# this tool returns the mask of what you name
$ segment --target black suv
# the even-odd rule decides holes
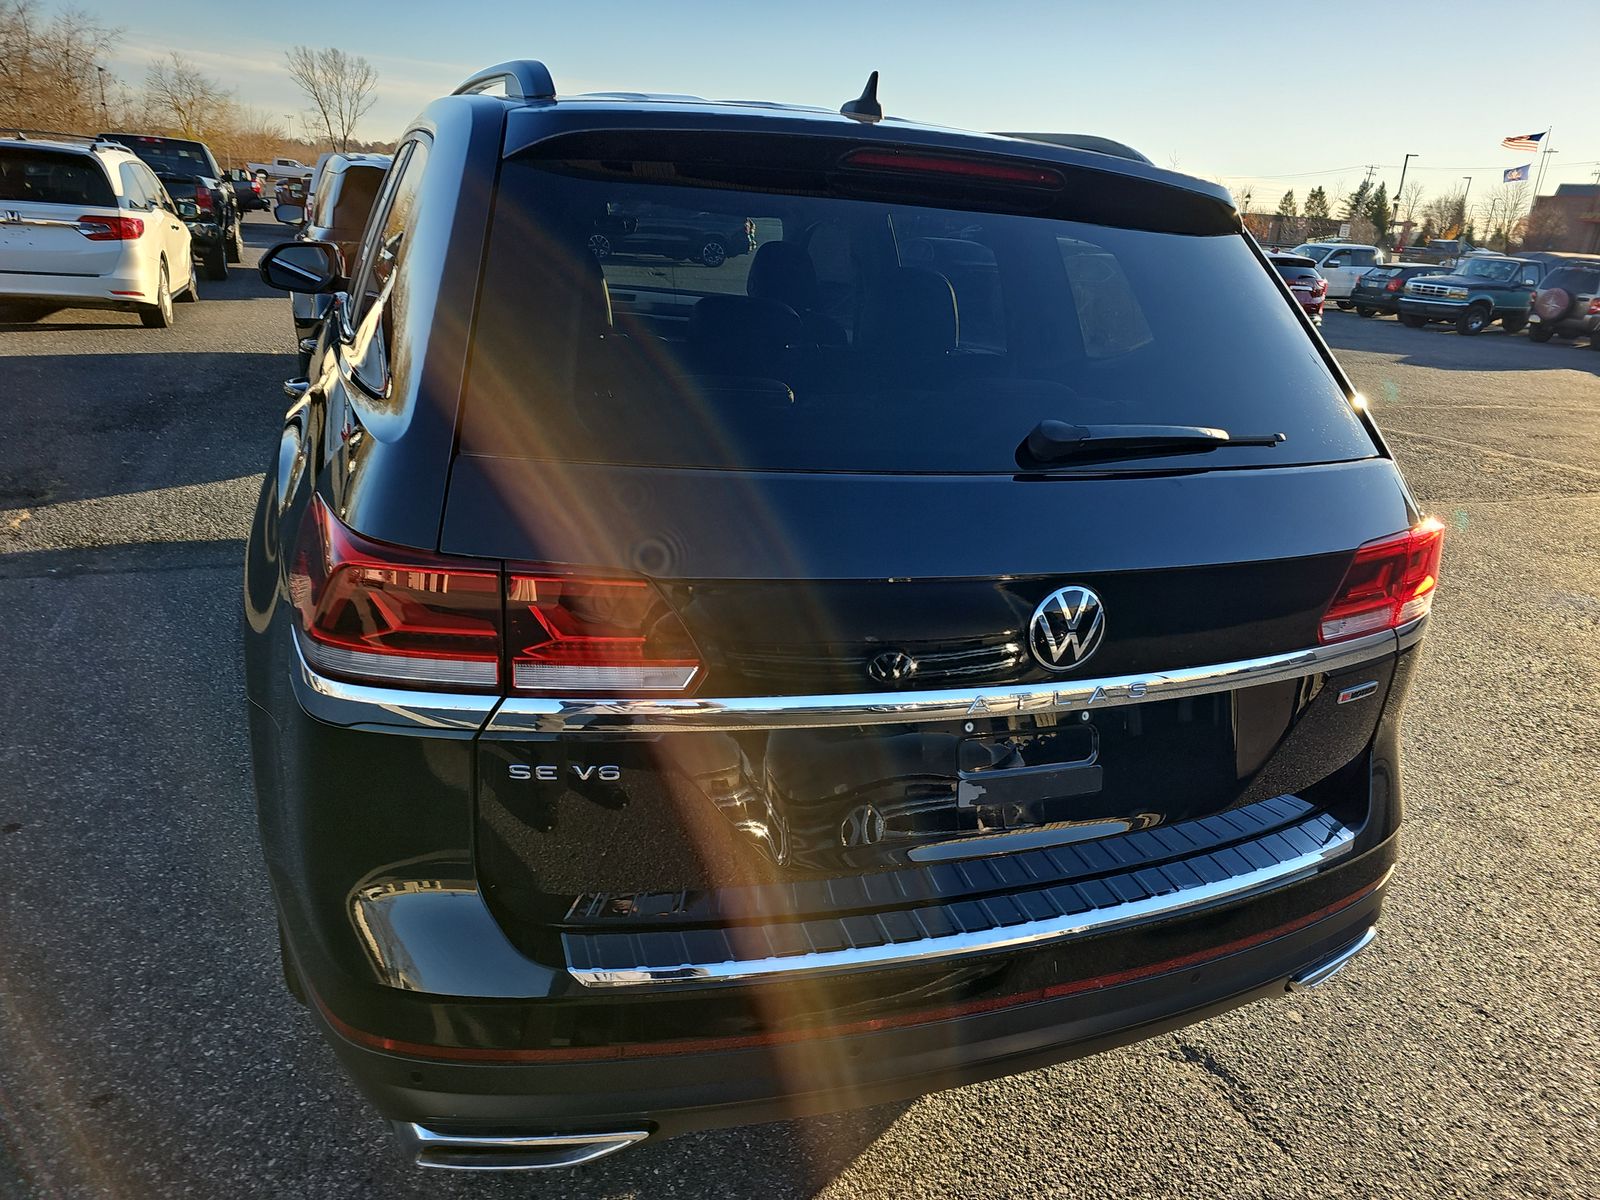
[[[208,278],[226,278],[226,263],[241,263],[243,255],[240,206],[232,179],[219,165],[210,148],[204,142],[158,135],[123,133],[102,133],[96,136],[101,140],[120,143],[142,160],[160,177],[197,177],[195,198],[205,216],[220,232],[222,258],[217,266],[208,262]],[[199,192],[202,188],[219,198],[214,208],[208,210]]]
[[[596,257],[603,261],[613,256],[636,255],[665,257],[680,262],[694,262],[709,267],[721,267],[730,257],[746,255],[756,248],[756,232],[753,220],[723,213],[698,212],[670,204],[645,202],[631,205],[614,205],[596,222],[587,244]]]
[[[255,782],[288,979],[354,1077],[425,1165],[508,1168],[580,1163],[648,1137],[888,1100],[1085,1055],[1326,979],[1371,942],[1397,849],[1400,717],[1437,580],[1442,527],[1421,515],[1362,402],[1243,225],[1226,191],[1102,141],[1033,141],[883,121],[870,92],[841,112],[639,96],[560,97],[537,62],[491,69],[427,108],[403,136],[347,279],[332,245],[291,242],[264,255],[260,272],[274,287],[334,293],[329,322],[285,419],[247,539],[245,651]],[[593,254],[595,223],[649,203],[760,225],[749,272],[646,272]],[[1213,302],[1198,306],[1173,277],[1208,279]]]

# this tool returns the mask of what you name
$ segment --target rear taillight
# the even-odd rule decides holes
[[[1586,314],[1591,315],[1600,314],[1600,295],[1589,301]]]
[[[209,213],[214,211],[213,201],[210,189],[203,185],[196,185],[195,196],[197,207],[201,212]]]
[[[106,241],[135,240],[142,236],[145,224],[140,218],[116,216],[84,215],[77,219],[78,232],[89,241]]]
[[[1319,278],[1314,281],[1312,288],[1313,294],[1317,296],[1321,296],[1325,294],[1328,286],[1326,278]]]
[[[1390,292],[1400,292],[1404,286],[1404,279],[1400,277],[1393,278],[1386,284],[1385,291]]]
[[[500,682],[501,579],[497,563],[485,570],[481,565],[451,562],[411,550],[372,543],[349,530],[316,497],[304,523],[289,576],[290,597],[299,612],[302,653],[315,669],[341,677],[425,687],[494,691]]]
[[[307,661],[319,671],[345,679],[439,689],[580,695],[683,691],[695,680],[701,664],[684,626],[650,582],[636,579],[583,577],[552,568],[513,568],[502,589],[501,564],[449,558],[368,541],[342,524],[318,496],[305,519],[289,578],[290,596],[299,613],[300,645]]]
[[[652,585],[644,580],[589,578],[543,572],[510,574],[507,585],[507,629],[513,689],[520,692],[679,692],[689,687],[699,671],[699,658],[683,624]]]
[[[262,188],[260,182],[255,180],[252,180],[250,185],[255,194],[259,197],[262,193]]]
[[[1442,522],[1430,517],[1408,531],[1367,543],[1358,549],[1335,596],[1320,621],[1320,641],[1327,643],[1398,627],[1429,613],[1437,583],[1444,532]]]

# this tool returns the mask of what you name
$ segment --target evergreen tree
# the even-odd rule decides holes
[[[1289,217],[1295,217],[1299,215],[1298,205],[1294,191],[1290,188],[1279,201],[1277,211],[1278,215]]]
[[[1394,218],[1394,214],[1389,202],[1386,185],[1382,182],[1369,199],[1364,215],[1371,221],[1376,231],[1376,237],[1380,244],[1387,241],[1389,230]]]
[[[1371,198],[1370,179],[1366,179],[1346,200],[1343,216],[1344,220],[1352,220],[1365,215]]]
[[[1327,197],[1323,188],[1319,185],[1309,193],[1305,205],[1304,214],[1307,218],[1325,220],[1330,216]]]

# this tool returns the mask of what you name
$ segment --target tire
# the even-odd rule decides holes
[[[1492,310],[1483,304],[1473,304],[1455,321],[1458,334],[1465,336],[1476,336],[1491,323],[1493,318]]]
[[[198,272],[192,259],[190,265],[190,278],[184,290],[174,297],[174,301],[182,303],[192,303],[198,301],[199,297],[198,288]]]
[[[1336,300],[1336,306],[1342,311],[1349,311],[1354,308],[1353,302],[1346,300]]]
[[[1510,335],[1518,334],[1527,324],[1527,314],[1511,314],[1502,318],[1500,323],[1505,332]]]
[[[1377,314],[1377,310],[1367,306],[1357,306],[1356,311],[1361,318],[1374,318]]]
[[[146,328],[171,328],[174,322],[172,297],[167,264],[162,261],[159,271],[156,303],[149,305],[141,305],[138,310],[141,322]]]
[[[695,256],[696,260],[705,266],[713,268],[722,266],[728,258],[727,246],[721,238],[711,237],[703,241]]]
[[[208,280],[221,282],[228,280],[228,263],[225,246],[219,246],[207,252],[204,258],[205,276]]]
[[[226,237],[224,245],[225,259],[227,263],[236,264],[241,263],[243,259],[243,246],[238,217],[236,217]]]
[[[1530,327],[1528,331],[1529,339],[1536,343],[1547,343],[1554,337],[1554,330],[1547,325],[1539,324]]]
[[[587,243],[589,249],[598,261],[604,261],[612,255],[612,248],[610,240],[603,234],[595,233],[590,236]]]
[[[1427,319],[1418,315],[1402,313],[1398,315],[1402,324],[1409,328],[1423,328],[1427,323]]]
[[[302,1006],[310,1006],[307,990],[297,968],[290,957],[281,921],[278,926],[278,940],[280,955],[280,965],[285,986],[293,998]]]

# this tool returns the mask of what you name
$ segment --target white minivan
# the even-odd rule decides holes
[[[1386,263],[1385,252],[1377,246],[1337,242],[1309,243],[1295,247],[1293,253],[1311,258],[1318,271],[1327,281],[1327,299],[1336,301],[1341,309],[1350,309],[1349,298],[1362,275],[1371,268]]]
[[[16,135],[0,138],[0,303],[27,308],[91,307],[136,311],[145,327],[164,328],[173,324],[173,301],[198,299],[190,235],[179,208],[147,165],[121,146],[108,142],[36,140]]]

